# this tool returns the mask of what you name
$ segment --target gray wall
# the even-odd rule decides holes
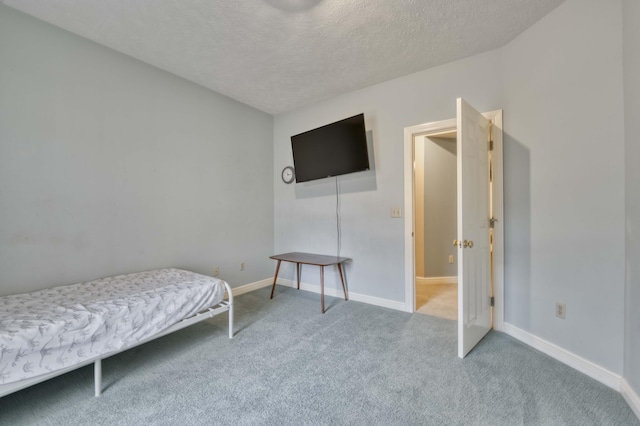
[[[456,113],[455,99],[461,95],[483,112],[501,108],[500,72],[501,56],[498,50],[373,86],[284,114],[276,115],[274,123],[274,160],[276,171],[291,163],[290,136],[361,112],[365,113],[366,127],[372,138],[375,171],[371,174],[355,174],[341,177],[342,255],[354,258],[347,266],[347,277],[350,291],[357,293],[404,303],[404,219],[390,218],[390,209],[394,206],[404,207],[404,184],[403,179],[404,157],[404,128],[422,123],[453,118]],[[336,252],[335,181],[328,179],[312,183],[284,185],[276,175],[275,196],[275,251],[282,252],[297,250],[332,254]],[[327,287],[339,288],[339,278],[334,270],[326,274]],[[318,285],[318,273],[303,274],[303,281]],[[294,279],[294,268],[282,265],[283,278]]]
[[[220,265],[221,276],[234,286],[262,279],[273,273],[269,256],[273,248],[272,117],[266,114],[160,70],[0,5],[0,248],[0,294],[9,294],[122,273],[173,266],[211,275],[214,265]],[[239,262],[246,261],[246,271],[239,272]]]
[[[626,298],[624,377],[633,388],[638,396],[640,394],[640,240],[640,120],[640,57],[638,53],[640,49],[640,3],[636,0],[623,0],[623,11],[624,97],[625,116],[626,168]]]
[[[606,2],[598,0],[568,0],[549,15],[503,48],[505,131],[505,313],[506,321],[617,373],[622,374],[624,295],[624,157],[621,14],[620,1]],[[566,320],[558,319],[554,314],[556,300],[566,304]]]
[[[456,143],[455,139],[431,138],[425,138],[424,159],[424,173],[425,207],[424,211],[425,245],[425,277],[450,277],[457,276],[457,250],[452,246],[452,241],[457,238],[457,172]],[[449,255],[454,255],[454,263],[449,264]]]
[[[461,96],[481,111],[505,109],[505,321],[558,345],[616,373],[622,374],[624,290],[624,164],[621,26],[620,2],[569,0],[504,48],[357,91],[274,117],[274,154],[276,170],[291,162],[289,136],[364,111],[368,130],[372,131],[375,154],[375,187],[342,195],[343,254],[354,258],[348,274],[351,291],[396,301],[404,301],[404,240],[403,221],[389,218],[390,206],[403,206],[403,129],[408,126],[455,117],[455,98]],[[275,184],[275,245],[277,251],[300,250],[334,253],[335,249],[333,181],[316,184],[327,188],[324,196],[307,197],[293,185]],[[553,315],[556,300],[567,304],[567,320],[560,320]],[[304,279],[313,283],[318,279],[310,273]]]

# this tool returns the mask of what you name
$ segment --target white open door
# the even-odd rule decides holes
[[[459,97],[457,103],[457,171],[458,175],[457,204],[458,228],[457,232],[458,264],[458,357],[464,358],[488,332],[492,328],[491,291],[491,256],[489,219],[490,215],[489,156],[489,143],[490,121]]]

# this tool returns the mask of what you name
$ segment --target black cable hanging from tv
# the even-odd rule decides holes
[[[340,212],[339,189],[338,176],[335,177],[336,187],[336,217],[337,239],[337,257],[340,257],[341,247],[341,227]]]

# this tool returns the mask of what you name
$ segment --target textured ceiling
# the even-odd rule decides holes
[[[272,114],[288,111],[304,105],[502,46],[559,5],[563,0],[196,0],[1,0],[5,4],[53,24]]]

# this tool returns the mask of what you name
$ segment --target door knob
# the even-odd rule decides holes
[[[471,241],[464,240],[463,245],[466,249],[466,247],[471,248],[473,247],[473,241],[469,240]]]
[[[462,247],[462,242],[461,242],[456,239],[456,240],[453,241],[453,246],[456,247]]]

